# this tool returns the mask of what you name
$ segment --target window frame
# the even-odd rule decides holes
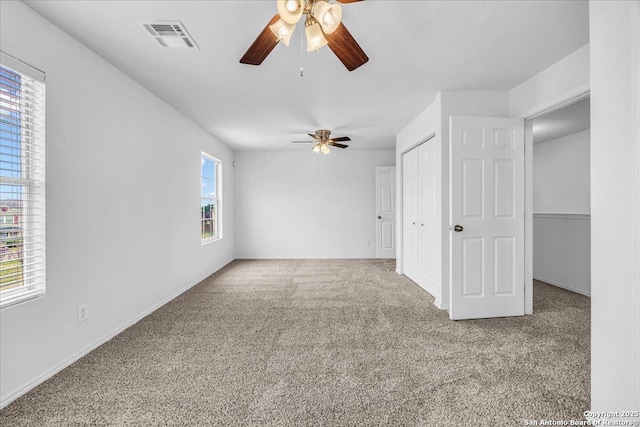
[[[21,263],[22,285],[0,291],[0,310],[46,296],[46,239],[45,150],[45,134],[46,92],[45,73],[2,51],[0,55],[0,65],[8,71],[20,77],[19,95],[20,99],[20,125],[21,130],[20,145],[20,177],[1,176],[2,186],[20,186],[20,217],[22,246]]]
[[[215,157],[201,150],[200,160],[200,213],[201,245],[203,245],[223,239],[222,214],[222,162]],[[215,216],[211,216],[215,223],[215,235],[210,237],[204,237],[203,228],[203,224],[206,219],[203,214],[203,200],[207,200],[214,201],[215,205]],[[205,160],[212,161],[215,166],[215,174],[213,178],[215,183],[215,197],[205,196],[203,193],[203,186],[204,178],[211,179],[210,177],[204,177],[202,167]]]

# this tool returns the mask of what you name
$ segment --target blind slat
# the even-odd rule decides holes
[[[17,285],[21,285],[27,280],[43,279],[44,278],[44,274],[39,274],[32,277],[28,277],[27,279],[22,279],[22,278],[4,283],[2,283],[1,287],[5,287]],[[30,284],[33,286],[33,283]]]

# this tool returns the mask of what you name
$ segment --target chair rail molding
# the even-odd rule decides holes
[[[591,220],[591,215],[588,213],[563,213],[541,212],[534,212],[533,215],[534,218],[565,219],[586,220]]]

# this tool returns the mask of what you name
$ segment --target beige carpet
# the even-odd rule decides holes
[[[236,261],[190,290],[5,408],[0,414],[1,426],[124,425],[211,425],[368,426],[372,425],[471,426],[522,426],[525,419],[581,419],[582,411],[589,409],[590,299],[540,282],[534,290],[535,315],[522,317],[453,322],[432,304],[432,298],[407,278],[394,273],[395,262],[376,260],[271,260],[267,261]]]

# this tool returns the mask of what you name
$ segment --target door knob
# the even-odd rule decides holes
[[[464,230],[463,226],[459,225],[455,225],[454,227],[454,231],[456,232],[460,232]]]
[[[382,219],[381,216],[377,216],[377,219]]]

